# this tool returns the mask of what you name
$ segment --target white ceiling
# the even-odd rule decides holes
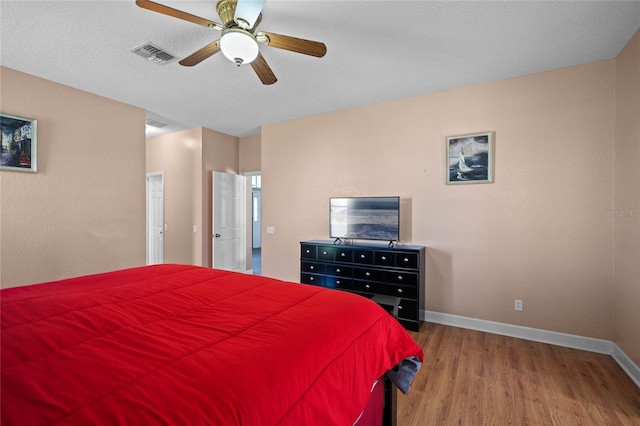
[[[220,53],[191,68],[180,66],[177,61],[219,37],[218,31],[136,7],[134,0],[91,1],[0,1],[0,64],[18,70],[146,109],[149,117],[170,122],[165,131],[201,126],[236,136],[258,134],[262,125],[491,81],[615,57],[640,26],[640,1],[360,1],[266,0],[260,30],[325,42],[328,54],[320,59],[261,45],[261,52],[279,80],[272,86],[263,86],[249,65],[238,68]],[[161,1],[157,2],[219,22],[214,1]],[[151,42],[178,56],[174,61],[159,66],[129,51],[144,42]]]

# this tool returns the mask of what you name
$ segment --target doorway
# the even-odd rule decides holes
[[[261,177],[260,173],[246,173],[251,176],[252,200],[252,209],[251,213],[252,217],[252,267],[254,275],[261,275],[261,235],[262,223],[261,214],[262,208],[261,181]]]
[[[163,172],[146,173],[146,234],[147,238],[146,251],[147,265],[160,264],[164,262],[164,176]]]

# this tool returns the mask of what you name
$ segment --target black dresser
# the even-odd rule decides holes
[[[397,313],[399,322],[408,330],[418,331],[421,323],[419,316],[420,301],[423,297],[424,281],[425,247],[415,245],[399,245],[389,248],[387,244],[361,243],[355,245],[335,244],[331,241],[319,240],[301,241],[301,283],[316,285],[353,292],[371,298],[377,295],[395,296],[400,298]]]

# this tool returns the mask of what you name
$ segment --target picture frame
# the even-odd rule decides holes
[[[35,119],[0,113],[0,129],[1,133],[0,154],[0,170],[30,172],[37,172],[37,120]]]
[[[446,137],[446,156],[447,166],[446,183],[451,185],[462,184],[485,183],[493,183],[494,179],[494,132],[489,131],[487,132],[482,132],[450,136]]]

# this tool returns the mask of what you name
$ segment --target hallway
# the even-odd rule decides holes
[[[253,275],[261,275],[261,248],[259,247],[257,248],[253,248],[252,251],[252,265]]]

